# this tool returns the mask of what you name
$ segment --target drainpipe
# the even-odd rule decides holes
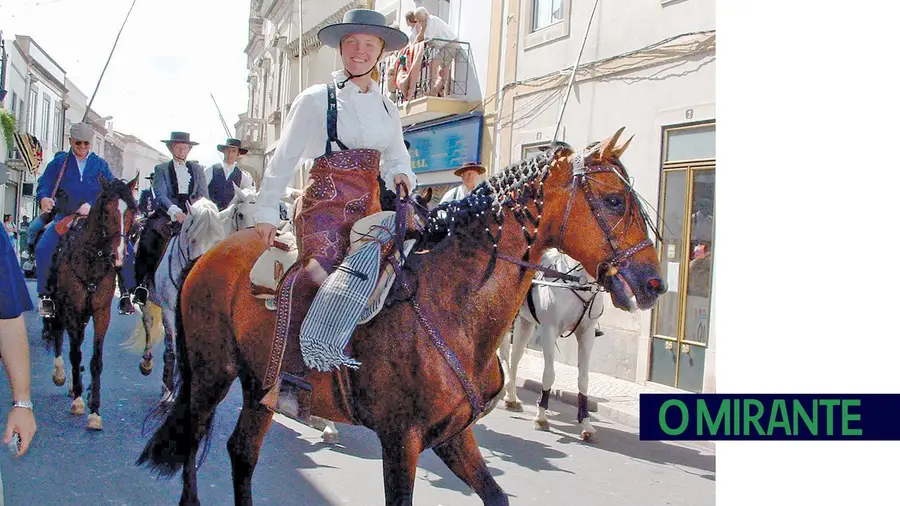
[[[507,12],[508,0],[502,0],[502,17],[500,63],[500,74],[498,81],[496,94],[498,103],[495,114],[494,139],[494,157],[492,172],[494,175],[500,170],[501,150],[502,115],[505,84],[505,69],[508,40],[508,25]]]

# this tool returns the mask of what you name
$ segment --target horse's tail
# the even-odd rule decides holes
[[[209,447],[210,441],[207,437],[212,426],[213,420],[211,415],[208,423],[198,426],[196,413],[192,412],[191,367],[188,356],[182,314],[182,285],[178,291],[176,309],[176,327],[175,332],[178,372],[175,377],[175,402],[161,405],[150,415],[166,416],[164,422],[156,431],[142,452],[136,464],[140,466],[146,464],[161,476],[170,478],[184,466],[193,447],[205,440],[203,451],[197,462],[198,466],[202,463]],[[185,278],[193,264],[190,264],[184,271]]]
[[[146,341],[150,341],[149,347],[152,348],[164,339],[164,328],[162,322],[162,309],[159,305],[149,302],[142,308],[138,308],[143,312],[151,319],[151,325],[148,336],[143,323],[143,318],[137,322],[133,331],[129,339],[120,345],[129,352],[138,353],[143,353],[146,346]]]

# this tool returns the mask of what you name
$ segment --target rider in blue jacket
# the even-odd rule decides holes
[[[87,215],[101,191],[100,176],[111,182],[114,178],[107,162],[91,150],[91,143],[94,133],[93,128],[85,123],[76,123],[70,129],[70,151],[59,154],[49,163],[39,180],[36,193],[42,212],[53,212],[53,220],[36,245],[37,288],[40,299],[39,314],[44,317],[54,317],[56,308],[52,298],[53,291],[48,285],[52,264],[52,259],[57,249],[60,237],[55,228],[55,223],[72,214]],[[119,311],[123,314],[132,314],[134,310],[131,300],[131,293],[135,287],[133,246],[128,242],[121,272],[125,286],[120,298]],[[56,194],[51,196],[61,171],[63,171]]]

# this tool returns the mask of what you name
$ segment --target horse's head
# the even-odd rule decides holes
[[[234,184],[235,194],[229,206],[219,213],[220,218],[225,227],[226,234],[229,234],[247,228],[253,228],[256,224],[258,190],[251,188],[241,189]]]
[[[130,183],[117,179],[108,182],[103,176],[99,176],[101,191],[90,213],[97,221],[103,241],[104,246],[98,253],[113,258],[116,266],[121,266],[124,258],[126,243],[126,237],[130,234],[137,212],[137,206],[133,193],[138,181],[137,176]]]
[[[183,246],[190,260],[195,260],[208,251],[219,242],[226,237],[226,230],[220,218],[218,209],[215,203],[205,198],[201,198],[188,207],[188,212],[180,233]]]
[[[544,176],[544,218],[538,231],[538,238],[545,246],[558,248],[577,260],[609,291],[614,305],[622,310],[649,309],[667,289],[661,276],[653,239],[648,234],[648,225],[652,225],[639,200],[620,158],[631,140],[617,146],[623,127],[612,138],[591,145],[582,152],[575,153],[566,145],[557,146],[550,154],[552,158],[549,170]]]

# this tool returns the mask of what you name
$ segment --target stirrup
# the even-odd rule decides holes
[[[119,303],[119,314],[124,315],[130,315],[136,313],[132,303],[130,293],[124,292],[121,297]]]
[[[38,312],[40,317],[47,318],[54,318],[56,312],[55,303],[50,297],[46,296],[42,296],[40,300],[39,305]]]
[[[134,290],[133,301],[135,304],[142,305],[146,304],[147,300],[149,296],[149,291],[145,286],[141,285]]]

